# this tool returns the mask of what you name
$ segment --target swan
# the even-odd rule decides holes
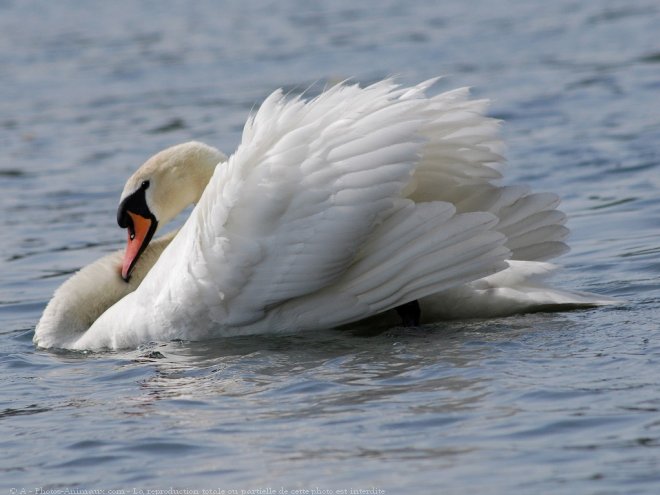
[[[128,236],[125,252],[114,252],[83,268],[57,289],[36,326],[34,340],[36,346],[91,350],[130,348],[150,341],[195,340],[226,336],[332,328],[377,317],[412,325],[445,318],[493,317],[532,311],[596,306],[613,302],[602,296],[550,288],[544,281],[556,266],[546,261],[566,252],[566,215],[557,209],[560,200],[555,194],[531,192],[525,185],[500,185],[502,154],[497,121],[484,115],[488,101],[471,99],[466,87],[427,97],[437,78],[406,88],[389,79],[365,87],[343,82],[310,99],[287,96],[280,89],[272,93],[246,122],[239,147],[230,158],[211,146],[194,141],[167,148],[150,158],[128,179],[120,198],[117,220]],[[191,204],[196,205],[180,230],[152,240],[161,228]]]

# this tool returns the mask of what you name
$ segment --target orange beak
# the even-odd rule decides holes
[[[121,276],[127,283],[134,267],[139,257],[149,242],[153,234],[152,225],[152,220],[141,216],[130,211],[127,211],[133,224],[128,226],[128,237],[126,249],[123,261]]]

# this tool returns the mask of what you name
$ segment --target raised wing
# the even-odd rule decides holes
[[[199,241],[189,268],[210,309],[211,318],[222,325],[233,326],[245,325],[261,318],[265,310],[283,301],[314,292],[333,283],[345,272],[375,227],[402,205],[398,200],[418,162],[423,143],[419,130],[424,123],[422,111],[428,99],[397,99],[393,83],[386,81],[364,89],[340,84],[307,103],[297,98],[286,100],[279,90],[267,98],[257,113],[246,125],[241,145],[225,166],[220,166],[193,213]],[[217,306],[218,294],[225,304]]]
[[[534,259],[551,256],[563,248],[563,214],[555,212],[556,196],[529,194],[525,188],[498,186],[494,181],[499,178],[497,122],[483,116],[485,101],[468,102],[466,90],[451,91],[428,99],[422,94],[432,80],[411,89],[399,89],[389,80],[364,88],[341,84],[308,101],[285,97],[280,90],[269,96],[245,127],[241,145],[227,163],[219,166],[187,223],[145,282],[157,287],[153,313],[171,328],[186,326],[199,330],[201,339],[213,328],[256,330],[269,319],[264,317],[284,303],[325,291],[323,300],[331,300],[333,290],[353,286],[349,274],[360,273],[352,268],[374,230],[407,205],[450,202],[458,215],[466,213],[487,214],[485,227],[472,231],[475,238],[490,230],[498,230],[498,236],[466,241],[471,248],[484,241],[484,257],[463,259],[448,244],[441,259],[448,268],[461,266],[453,276],[438,264],[431,284],[417,288],[415,280],[397,276],[389,269],[370,271],[369,282],[389,273],[392,277],[390,299],[368,304],[372,312],[389,308],[389,301],[402,302],[481,277],[503,268],[502,260],[512,251],[514,257]],[[376,294],[377,285],[354,290],[354,296],[365,302],[366,293]],[[432,264],[431,257],[413,268],[428,272]],[[454,225],[467,225],[468,216]],[[435,252],[431,244],[424,248]]]
[[[504,160],[501,154],[504,147],[499,136],[499,121],[484,116],[488,104],[488,100],[470,100],[468,88],[461,88],[431,97],[424,113],[428,118],[421,131],[428,140],[423,150],[422,160],[416,169],[405,195],[417,202],[436,201],[446,201],[455,205],[458,212],[473,212],[484,211],[492,213],[501,220],[495,229],[507,236],[506,246],[512,251],[512,259],[533,261],[550,259],[563,253],[569,249],[563,241],[569,233],[565,226],[566,216],[557,209],[559,198],[552,193],[532,193],[525,186],[504,186],[495,182],[502,177],[499,171]],[[417,98],[434,80],[430,80],[400,94],[400,99]]]

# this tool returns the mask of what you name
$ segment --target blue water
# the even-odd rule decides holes
[[[434,493],[653,494],[660,492],[660,36],[660,5],[657,0],[599,1],[350,1],[204,2],[118,1],[108,2],[3,0],[0,9],[0,492],[14,494],[98,489],[139,495],[141,490],[245,490],[333,493]],[[294,336],[233,339],[199,343],[173,342],[137,350],[90,355],[36,350],[31,343],[34,326],[54,289],[78,268],[123,244],[124,234],[115,224],[115,209],[125,179],[146,157],[166,146],[195,138],[231,152],[249,111],[277,86],[294,91],[351,77],[366,83],[395,73],[405,84],[446,73],[442,88],[472,85],[476,96],[493,99],[491,114],[505,121],[503,129],[509,148],[508,180],[560,193],[573,235],[555,284],[621,298],[627,302],[615,308],[440,324],[416,330],[396,329],[373,335],[334,331]]]

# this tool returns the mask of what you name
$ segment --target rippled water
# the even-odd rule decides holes
[[[374,493],[657,493],[660,488],[660,260],[660,37],[660,7],[656,0],[449,2],[368,1],[108,2],[3,0],[0,4],[0,251],[0,489],[34,494],[36,489],[119,489],[135,495],[150,489],[281,490],[370,491]],[[555,283],[626,299],[620,307],[560,314],[535,314],[485,321],[452,322],[414,330],[395,329],[374,335],[332,331],[303,335],[168,344],[133,351],[90,355],[36,350],[31,343],[34,326],[52,291],[79,267],[122,245],[124,233],[115,226],[114,212],[124,180],[147,156],[164,147],[193,137],[232,151],[248,112],[276,87],[295,90],[352,77],[366,83],[393,73],[409,84],[441,73],[449,76],[444,88],[472,84],[476,95],[493,98],[492,114],[505,120],[510,180],[559,193],[570,219],[572,252],[560,260],[566,267]]]

